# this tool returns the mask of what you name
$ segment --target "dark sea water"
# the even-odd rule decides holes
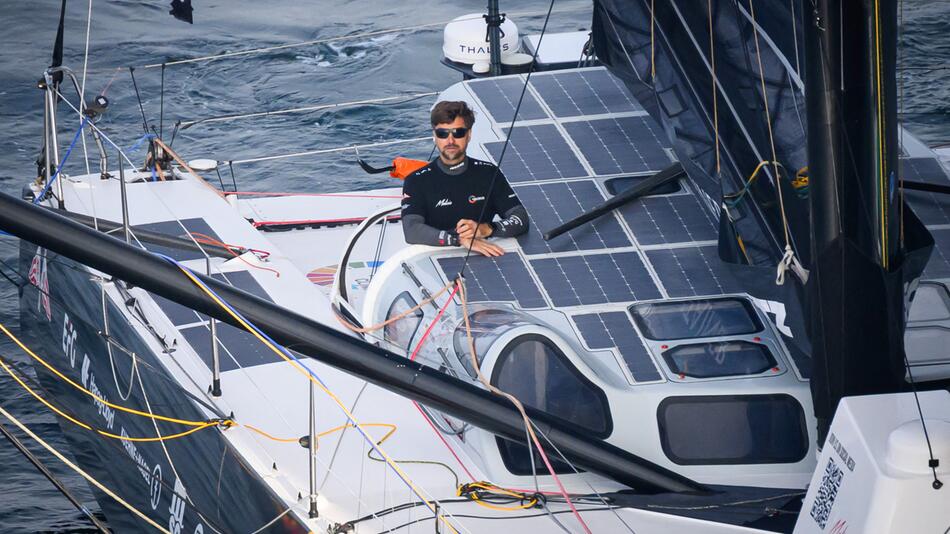
[[[142,135],[141,116],[127,69],[116,71],[116,66],[141,65],[176,59],[445,21],[462,14],[482,11],[486,0],[446,2],[239,0],[196,0],[193,26],[169,17],[167,0],[101,0],[93,3],[87,96],[105,91],[112,104],[101,125],[118,144],[129,147]],[[168,67],[165,71],[164,127],[166,135],[176,121],[215,116],[441,90],[459,80],[459,75],[440,65],[442,25],[210,62]],[[202,158],[229,160],[424,136],[431,97],[402,103],[198,125],[179,133],[174,145],[187,159]],[[15,195],[34,175],[34,159],[41,140],[42,100],[34,85],[49,61],[59,13],[58,0],[0,0],[0,191]],[[903,97],[904,124],[930,145],[950,141],[950,1],[904,0]],[[0,439],[0,532],[89,531],[88,522],[4,440]],[[390,180],[356,172],[351,154],[315,156],[235,167],[237,185],[244,190],[317,192],[390,186]],[[0,403],[59,449],[68,449],[52,416],[5,375],[0,376]],[[68,4],[65,64],[82,74],[87,1],[71,0]],[[139,69],[135,72],[146,116],[153,125],[160,122],[161,69]],[[589,27],[590,3],[558,1],[549,31],[575,30]],[[46,453],[37,454],[91,510],[99,510],[83,480]],[[0,322],[16,330],[18,319],[16,288],[0,279]],[[362,156],[381,162],[395,155],[426,156],[428,144],[362,151]],[[502,2],[502,9],[511,12],[544,12],[547,1]],[[28,374],[23,355],[5,338],[0,341],[0,354]],[[79,122],[61,105],[61,143],[67,143]],[[522,32],[538,32],[543,15],[513,16]],[[0,235],[0,260],[15,261],[17,240]],[[67,168],[76,175],[82,171],[81,148],[77,148]],[[141,148],[132,159],[145,157]]]

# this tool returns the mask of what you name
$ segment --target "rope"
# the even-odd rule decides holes
[[[415,348],[411,354],[410,361],[414,361],[419,351],[428,337],[432,330],[444,313],[449,305],[453,302],[453,298],[459,290],[460,285],[456,285],[443,306],[441,307],[436,315],[424,332]]]
[[[413,94],[388,97],[309,106],[269,111],[240,114],[233,114],[217,116],[194,120],[184,121],[179,124],[181,130],[200,124],[269,116],[293,113],[299,113],[354,106],[385,103],[400,100],[394,104],[407,103],[425,97],[438,95],[438,92],[422,92]]]
[[[29,348],[4,325],[0,322],[0,329],[3,333],[26,353],[59,378],[98,402],[113,409],[127,413],[161,421],[199,428],[200,429],[209,426],[209,421],[193,421],[152,414],[113,403],[95,394],[66,376]],[[220,424],[229,425],[228,420],[215,420],[214,425]]]
[[[534,431],[529,418],[521,402],[514,396],[503,391],[491,384],[481,371],[475,348],[474,340],[471,334],[471,327],[469,315],[467,309],[467,299],[463,280],[461,276],[457,281],[460,291],[460,298],[462,306],[462,310],[472,364],[479,380],[488,390],[511,401],[524,419],[526,430],[538,451],[547,469],[556,483],[562,495],[578,521],[587,534],[592,534],[590,529],[577,510],[551,464]]]
[[[225,195],[248,196],[279,197],[289,196],[302,197],[321,197],[354,198],[385,199],[403,199],[402,195],[378,195],[364,194],[342,193],[306,193],[284,192],[267,192],[245,191],[226,191]]]
[[[189,232],[193,239],[200,243],[205,244],[212,245],[224,248],[236,258],[248,266],[253,268],[273,272],[278,279],[280,276],[280,271],[274,268],[254,264],[245,259],[243,254],[238,252],[235,248],[243,248],[228,244],[205,234],[198,232]],[[244,249],[248,252],[255,253],[250,249]],[[268,257],[270,253],[266,253]]]
[[[88,117],[83,117],[79,127],[63,157],[56,169],[55,173],[50,179],[37,197],[34,199],[33,204],[39,204],[45,197],[60,174],[74,147],[77,141],[80,137],[84,128],[89,122]],[[48,158],[50,154],[46,154],[44,157]]]
[[[229,160],[228,163],[232,165],[237,164],[249,163],[267,161],[312,155],[341,152],[370,148],[426,141],[431,141],[431,136],[424,136],[397,140],[333,148],[298,152],[278,155],[250,158],[238,160]]]
[[[4,416],[26,434],[33,439],[67,466],[114,500],[160,532],[167,534],[171,534],[168,530],[164,528],[145,514],[126,501],[67,458],[61,453],[33,432],[15,417],[0,406],[0,415]]]
[[[332,307],[338,319],[345,327],[354,332],[359,333],[370,333],[379,330],[412,314],[419,310],[433,301],[454,285],[454,282],[450,282],[429,297],[423,300],[413,307],[398,314],[383,322],[367,327],[357,327],[344,318],[337,307]],[[455,295],[456,290],[453,290],[452,295]]]
[[[721,172],[720,147],[720,140],[718,124],[718,97],[716,67],[715,58],[714,37],[712,13],[712,0],[707,0],[707,7],[709,14],[708,18],[709,24],[710,50],[711,74],[714,127],[715,137],[716,172],[718,176]]]
[[[775,187],[778,198],[785,242],[785,253],[777,265],[776,284],[783,285],[785,278],[785,273],[791,269],[799,278],[803,284],[807,281],[808,272],[804,268],[796,257],[791,243],[789,226],[786,214],[779,172],[779,166],[770,115],[770,111],[759,43],[758,33],[754,10],[753,1],[749,0],[749,10],[752,23],[761,88],[768,134],[772,156],[772,164],[775,177]]]
[[[216,293],[193,274],[190,269],[171,258],[164,256],[160,256],[177,267],[213,301],[238,323],[298,372],[305,376],[320,389],[341,409],[355,429],[361,434],[371,447],[376,450],[397,475],[410,489],[417,497],[424,501],[431,512],[453,532],[459,534],[454,526],[440,513],[438,508],[422,495],[422,491],[416,487],[407,474],[385,453],[381,447],[373,442],[362,425],[358,423],[353,415],[345,405],[325,384],[313,371],[303,366],[296,357],[284,347],[278,344],[254,325],[248,321],[237,311],[219,297]]]
[[[122,441],[137,442],[155,442],[179,438],[209,427],[218,425],[220,421],[210,421],[185,431],[173,435],[165,436],[143,438],[118,435],[107,431],[95,428],[90,425],[79,420],[66,413],[38,394],[27,384],[0,358],[0,366],[23,388],[32,396],[38,400],[48,408],[65,419],[78,426],[86,430],[92,431],[106,437]]]

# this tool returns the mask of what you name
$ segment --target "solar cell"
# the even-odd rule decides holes
[[[468,85],[482,103],[495,123],[510,123],[522,92],[524,81],[520,76],[512,76],[469,81]],[[518,116],[519,121],[524,120],[547,119],[547,114],[530,92],[525,92]]]
[[[174,325],[179,326],[208,320],[207,316],[198,313],[191,309],[157,295],[151,294],[158,305],[165,313]],[[213,278],[264,299],[273,302],[268,294],[248,271],[236,271],[223,274],[217,273],[211,274]]]
[[[924,279],[950,278],[950,229],[945,229],[933,230],[932,228],[931,233],[935,242],[934,248],[923,274]]]
[[[591,179],[573,182],[515,186],[515,190],[530,216],[529,231],[518,239],[523,251],[527,254],[581,250],[592,250],[627,246],[631,245],[620,224],[613,214],[608,214],[549,241],[545,242],[541,234],[601,204],[605,200]]]
[[[141,229],[190,240],[189,233],[198,239],[194,234],[202,234],[216,239],[220,239],[203,218],[190,218],[177,221],[165,221],[131,226],[133,235],[136,229]],[[143,243],[149,251],[159,254],[163,254],[180,261],[200,259],[205,257],[201,252],[161,246],[149,243]]]
[[[604,68],[577,72],[572,71],[540,74],[533,75],[530,83],[554,115],[559,118],[603,114],[642,111],[642,107],[631,96],[621,82]]]
[[[728,267],[718,256],[717,245],[653,250],[645,252],[670,297],[677,297],[715,295],[741,291],[741,286],[733,275],[729,272]]]
[[[663,147],[668,145],[662,132],[649,117],[637,116],[600,119],[589,121],[566,122],[562,125],[597,175],[640,172],[665,169],[672,162]]]
[[[464,273],[468,301],[473,302],[498,301],[515,301],[523,308],[538,308],[548,306],[520,255],[516,253],[509,253],[499,257],[493,258],[476,255],[470,257]],[[454,278],[463,266],[464,257],[439,258],[437,262],[448,279]]]
[[[502,159],[502,152],[505,142],[501,141],[483,144],[485,148],[496,164],[502,160],[501,168],[510,183],[581,177],[587,176],[587,173],[558,129],[552,124],[515,127]]]
[[[572,317],[587,345],[593,350],[611,348],[617,348],[635,381],[642,382],[659,380],[661,376],[654,362],[647,349],[642,342],[625,312],[606,312],[576,315]]]
[[[641,245],[646,245],[713,240],[718,238],[718,231],[712,217],[693,194],[654,197],[644,197],[627,204],[619,209],[621,215],[628,225]]]
[[[905,197],[916,215],[927,225],[950,224],[950,198],[941,194],[921,191],[905,190]],[[931,158],[903,158],[901,162],[904,178],[908,180],[940,185],[950,185],[950,179],[936,160]]]
[[[659,298],[660,294],[658,290],[637,253],[632,252],[609,254],[597,254],[535,259],[530,261],[544,288],[556,307],[600,304],[610,302],[621,302]]]
[[[219,346],[220,368],[221,372],[280,361],[279,357],[268,349],[251,334],[226,324],[218,323],[217,336]],[[212,360],[211,337],[210,329],[205,324],[192,327],[181,329],[181,333],[210,369],[213,365]]]

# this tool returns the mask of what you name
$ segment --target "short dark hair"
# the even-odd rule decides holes
[[[439,101],[433,108],[430,116],[431,124],[433,128],[440,124],[450,123],[454,121],[460,116],[463,120],[466,128],[471,128],[475,120],[474,113],[464,101]]]

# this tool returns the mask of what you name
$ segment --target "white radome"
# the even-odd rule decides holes
[[[446,58],[454,62],[471,65],[490,62],[490,49],[487,39],[487,25],[482,13],[473,13],[454,18],[444,29],[443,53]],[[501,27],[500,45],[502,58],[517,52],[519,47],[519,38],[517,26],[512,20],[506,18]]]

